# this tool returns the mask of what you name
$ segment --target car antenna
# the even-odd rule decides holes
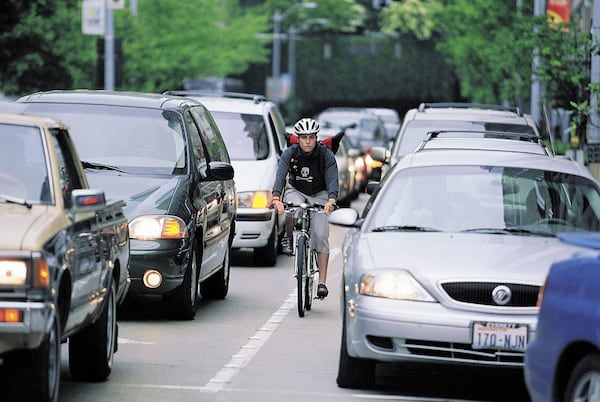
[[[542,105],[542,107],[544,118],[546,129],[549,139],[552,151],[555,156],[556,154],[556,150],[552,134],[550,127],[550,122],[548,116],[547,109],[545,101]]]

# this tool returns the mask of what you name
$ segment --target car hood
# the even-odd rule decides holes
[[[66,215],[56,208],[43,205],[33,205],[30,209],[22,205],[4,203],[0,205],[0,215],[2,218],[2,230],[0,234],[0,250],[28,250],[35,251],[40,250],[46,245],[45,243],[57,232],[71,223]]]
[[[264,190],[271,191],[273,187],[278,161],[274,158],[270,158],[265,160],[241,161],[230,161],[234,168],[235,174],[234,178],[236,189],[238,193],[250,191]]]
[[[118,175],[110,173],[93,173],[87,172],[88,181],[91,188],[99,188],[104,190],[107,198],[118,199],[124,200],[126,204],[125,213],[129,220],[141,215],[156,214],[165,214],[169,212],[173,203],[173,198],[177,193],[176,191],[179,183],[186,179],[186,176],[178,176],[160,177],[128,175]]]
[[[419,281],[433,285],[441,281],[470,280],[513,282],[541,285],[552,263],[570,257],[575,253],[580,252],[598,255],[588,249],[566,244],[554,237],[521,236],[509,235],[445,233],[388,233],[365,233],[358,250],[363,266],[384,269],[403,268],[409,270]]]

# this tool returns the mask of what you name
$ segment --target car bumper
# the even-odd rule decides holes
[[[537,316],[533,314],[501,314],[479,313],[449,309],[438,303],[398,301],[380,298],[363,296],[356,304],[354,315],[347,315],[346,327],[348,343],[348,352],[351,356],[382,361],[425,361],[452,364],[460,364],[494,366],[523,367],[524,352],[518,351],[482,349],[472,349],[473,322],[493,322],[526,324],[528,328],[528,340],[533,339],[537,323]]]
[[[153,241],[131,240],[131,253],[129,270],[131,282],[128,294],[165,294],[172,291],[182,284],[186,267],[187,267],[191,253],[191,248],[188,240],[167,240]],[[152,270],[160,272],[162,279],[161,284],[155,288],[150,288],[145,285],[143,281],[144,274]]]
[[[47,330],[50,326],[55,313],[54,307],[51,303],[37,302],[0,302],[0,309],[12,308],[21,310],[23,314],[23,321],[19,323],[0,323],[0,353],[4,353],[16,349],[33,349],[39,347]]]
[[[236,230],[232,245],[233,248],[257,248],[266,246],[274,225],[276,214],[274,210],[270,209],[261,209],[257,210],[245,209],[238,209],[236,214],[235,225]]]

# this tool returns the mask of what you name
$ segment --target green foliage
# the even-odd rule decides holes
[[[440,0],[405,0],[401,2],[392,2],[390,7],[386,8],[382,11],[382,31],[391,34],[396,32],[405,33],[412,33],[420,40],[430,40],[435,32],[439,32],[435,16],[442,11],[443,5]]]
[[[384,104],[402,111],[425,100],[452,101],[456,95],[456,79],[452,70],[445,64],[443,59],[435,49],[435,41],[420,41],[410,35],[399,37],[380,35],[332,35],[318,38],[304,38],[297,44],[297,64],[298,74],[296,82],[297,97],[305,102],[300,108],[295,98],[292,105],[294,110],[301,109],[303,114],[310,115],[329,105],[344,105],[351,106]],[[323,46],[330,46],[331,56],[328,60],[323,57]]]
[[[184,79],[211,76],[222,76],[243,72],[251,62],[267,62],[269,51],[265,47],[266,39],[257,38],[257,33],[268,29],[268,16],[245,12],[232,6],[236,0],[214,0],[176,1],[176,7],[172,0],[138,0],[138,17],[128,18],[119,27],[132,24],[122,48],[126,56],[124,67],[125,82],[124,88],[153,92],[180,87]]]
[[[530,89],[532,40],[528,40],[528,28],[522,14],[517,13],[514,0],[500,0],[492,2],[485,0],[452,0],[436,14],[435,18],[444,35],[444,40],[439,43],[439,49],[447,56],[460,78],[462,95],[476,102],[499,103],[506,101],[517,103],[518,99],[527,96]]]
[[[599,82],[591,83],[589,73],[591,62],[591,54],[598,52],[599,48],[597,41],[593,40],[587,32],[582,32],[579,21],[573,21],[568,25],[550,26],[546,21],[539,19],[535,28],[536,41],[539,45],[536,54],[539,58],[539,66],[536,71],[540,81],[544,84],[546,101],[571,111],[571,117],[569,129],[571,137],[577,137],[580,145],[584,143],[587,128],[591,113],[598,113],[598,110],[591,110],[590,97],[592,93],[598,94]]]
[[[95,42],[88,37],[81,37],[81,6],[79,0],[58,0],[30,1],[10,0],[4,3],[0,20],[0,81],[2,91],[7,95],[14,96],[34,91],[61,88],[69,88],[84,82],[88,84],[93,76],[95,51]]]

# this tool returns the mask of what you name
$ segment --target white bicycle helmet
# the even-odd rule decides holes
[[[311,118],[303,118],[296,122],[294,126],[294,130],[295,134],[300,135],[318,134],[320,130],[320,126],[318,122]]]

